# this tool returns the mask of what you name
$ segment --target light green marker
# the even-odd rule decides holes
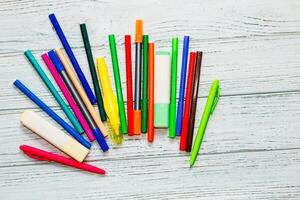
[[[197,135],[194,142],[193,147],[191,151],[190,162],[190,164],[191,168],[194,164],[196,159],[203,140],[204,135],[208,121],[215,108],[218,101],[220,95],[219,80],[215,80],[212,84],[209,95],[207,99],[206,105],[204,111],[202,115],[201,121],[198,128]]]

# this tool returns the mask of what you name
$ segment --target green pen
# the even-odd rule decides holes
[[[100,89],[99,82],[96,71],[95,66],[94,59],[93,61],[93,56],[91,48],[87,31],[86,25],[85,23],[81,23],[80,26],[82,36],[87,57],[91,75],[94,87],[94,89],[97,99],[99,113],[102,121],[106,121],[106,114],[104,108],[102,96]]]
[[[147,131],[147,126],[148,122],[147,118],[148,114],[148,76],[148,47],[149,37],[148,35],[144,35],[143,38],[143,46],[142,44],[143,50],[143,58],[142,56],[143,62],[143,70],[142,68],[143,73],[143,77],[142,82],[143,80],[142,91],[142,120],[141,131],[142,133],[146,133]]]
[[[123,134],[127,134],[128,130],[127,126],[125,110],[124,105],[124,103],[122,91],[119,68],[118,59],[116,47],[115,37],[114,34],[110,34],[109,37],[109,41],[111,56],[113,68],[114,77],[116,90],[118,102],[119,112],[121,126],[120,126],[122,135]]]
[[[201,121],[199,125],[197,133],[193,147],[191,151],[190,162],[190,166],[191,168],[194,164],[198,154],[201,144],[203,140],[204,135],[208,121],[210,116],[213,112],[215,108],[218,101],[220,95],[219,80],[214,80],[210,89],[210,91],[203,114],[202,115]]]
[[[64,112],[68,118],[71,122],[74,127],[78,132],[82,134],[84,132],[80,124],[75,116],[68,106],[59,94],[58,92],[45,73],[33,55],[30,50],[26,50],[24,53],[27,58],[30,62],[41,78],[56,100],[61,107]]]
[[[170,99],[169,120],[169,137],[171,138],[175,138],[176,134],[176,100],[177,80],[177,73],[178,53],[178,37],[174,37],[173,39],[172,37],[172,53],[171,72],[171,79],[170,88],[171,86],[170,92],[171,90]]]

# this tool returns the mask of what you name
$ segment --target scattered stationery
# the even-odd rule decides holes
[[[148,142],[153,142],[154,138],[154,59],[155,61],[154,54],[155,49],[154,51],[155,46],[154,43],[149,43],[148,65],[149,75],[149,92],[148,111]]]
[[[48,52],[49,56],[53,63],[56,69],[65,83],[82,113],[86,119],[95,137],[101,148],[104,152],[108,150],[109,148],[104,138],[104,137],[94,121],[90,114],[85,106],[83,101],[76,90],[69,77],[65,70],[65,69],[62,63],[57,55],[54,50],[52,50]]]
[[[143,34],[143,21],[141,20],[136,20],[135,40],[135,76],[134,105],[134,134],[140,135],[141,131],[141,82],[142,58],[142,54]]]
[[[89,66],[91,75],[92,77],[94,87],[94,91],[96,95],[97,99],[99,113],[102,121],[106,121],[106,114],[104,108],[102,96],[100,89],[100,88],[96,71],[95,65],[91,48],[87,31],[86,24],[82,23],[84,24],[80,24],[80,27],[83,40],[86,54],[87,56]]]
[[[35,159],[41,161],[55,162],[58,163],[68,166],[80,169],[86,171],[103,175],[106,173],[105,170],[102,169],[85,163],[78,162],[72,159],[53,153],[42,150],[31,146],[25,145],[20,145],[19,148],[21,150],[29,157],[33,159]]]
[[[104,108],[105,108],[109,121],[112,128],[112,131],[110,131],[110,137],[114,143],[119,144],[121,144],[123,139],[123,134],[120,134],[120,123],[119,112],[118,103],[116,97],[113,93],[113,92],[107,68],[107,66],[103,57],[99,58],[97,58],[97,67],[101,85],[103,93]]]
[[[142,108],[141,131],[142,133],[146,133],[147,131],[147,125],[148,107],[148,49],[149,37],[148,35],[144,35],[143,38],[143,46],[142,44],[143,50],[142,49],[143,54],[142,58],[143,62],[142,75],[143,73],[142,80],[142,101],[141,110]]]
[[[32,54],[30,50],[26,50],[24,53],[27,58],[39,75],[47,87],[58,103],[61,107],[64,112],[74,127],[79,133],[83,133],[83,130],[77,119],[72,112],[68,106],[59,94],[57,90],[56,90],[54,86],[45,73],[35,58]]]
[[[155,55],[154,74],[154,127],[163,128],[168,128],[169,126],[169,115],[170,93],[171,71],[171,61],[170,52],[168,51],[156,51]]]
[[[178,39],[179,38],[175,37],[173,38],[172,39],[172,46],[171,65],[171,83],[170,81],[171,87],[170,101],[169,118],[169,136],[170,138],[174,138],[176,135],[176,102],[177,82],[177,72],[178,52]]]
[[[83,145],[88,148],[92,147],[91,146],[91,144],[87,141],[72,127],[67,123],[58,115],[48,106],[32,92],[21,82],[22,81],[17,80],[15,82],[14,80],[14,85],[29,98],[45,112],[55,121],[67,131],[73,137]]]
[[[50,143],[79,162],[82,162],[89,152],[89,149],[83,146],[78,142],[74,139],[70,137],[63,132],[58,128],[49,123],[48,121],[40,116],[34,112],[30,110],[25,110],[21,115],[20,119],[22,124],[29,129]]]
[[[196,113],[197,102],[198,96],[199,84],[200,80],[200,76],[202,61],[202,54],[204,54],[200,51],[197,51],[196,58],[195,70],[193,83],[192,96],[191,110],[190,114],[190,118],[188,128],[186,144],[186,148],[185,150],[190,153],[192,145],[194,128]]]
[[[87,81],[73,52],[67,40],[59,23],[55,15],[53,13],[49,15],[49,18],[61,42],[64,47],[73,66],[80,80],[89,99],[92,104],[94,104],[96,103],[96,99]]]
[[[118,102],[119,112],[121,127],[121,133],[123,134],[127,134],[128,132],[128,130],[126,120],[126,115],[124,105],[123,95],[122,91],[122,87],[120,77],[119,66],[117,53],[116,46],[115,37],[112,33],[110,36],[109,34],[109,42],[111,55],[113,70],[115,83],[117,96]]]
[[[184,105],[184,95],[185,91],[186,75],[187,63],[188,59],[189,45],[189,36],[184,36],[183,46],[182,57],[181,73],[179,93],[179,97],[177,109],[176,129],[176,135],[179,136],[180,136],[181,132],[182,121]]]
[[[186,147],[186,143],[188,130],[189,121],[190,117],[191,107],[192,90],[193,86],[195,69],[196,53],[197,52],[192,52],[190,53],[189,64],[188,74],[187,85],[186,93],[185,98],[186,96],[184,107],[184,112],[183,116],[181,133],[180,140],[180,145],[179,149],[182,151],[185,151]]]
[[[75,74],[64,55],[63,51],[59,48],[58,47],[55,51],[60,61],[63,65],[64,69],[65,69],[66,73],[71,81],[70,81],[73,86],[74,86],[76,90],[83,102],[85,106],[95,123],[102,133],[104,137],[108,136],[108,132],[94,108],[90,102],[87,96],[77,78]]]
[[[73,98],[70,93],[68,89],[64,83],[52,62],[47,54],[48,53],[45,53],[41,56],[48,68],[50,72],[55,80],[57,84],[61,90],[64,96],[68,102],[75,115],[81,124],[84,130],[90,141],[94,141],[95,139],[91,129],[90,128],[86,120],[82,114]]]
[[[219,82],[218,80],[214,80],[210,89],[210,91],[207,99],[205,108],[203,112],[202,116],[198,129],[196,137],[194,142],[193,147],[191,151],[190,160],[190,166],[192,167],[194,164],[196,160],[201,144],[203,140],[204,135],[207,125],[208,121],[216,106],[220,95],[220,91]]]
[[[127,111],[128,129],[128,136],[133,136],[134,134],[134,128],[133,109],[133,100],[132,81],[132,71],[131,44],[131,36],[129,35],[125,35],[125,54],[126,72],[126,78],[127,96]]]

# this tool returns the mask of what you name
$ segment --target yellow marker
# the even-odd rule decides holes
[[[101,58],[97,58],[97,65],[98,75],[100,80],[103,96],[103,101],[105,110],[112,128],[112,130],[110,136],[113,142],[118,144],[122,143],[123,136],[120,132],[120,124],[119,111],[117,99],[113,92],[107,69],[107,67],[104,57],[99,57]]]

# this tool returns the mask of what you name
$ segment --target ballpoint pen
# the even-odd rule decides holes
[[[84,138],[71,126],[67,123],[58,115],[47,105],[39,98],[28,88],[19,80],[15,80],[13,84],[23,93],[37,105],[55,121],[62,127],[74,138],[83,145],[87,148],[91,148],[91,144]]]
[[[61,42],[64,47],[73,66],[83,87],[91,103],[94,104],[96,103],[96,99],[86,79],[84,74],[81,69],[79,64],[73,52],[71,47],[68,42],[60,25],[55,15],[53,13],[49,15],[49,18]]]
[[[208,121],[216,106],[219,98],[220,94],[219,80],[214,80],[210,89],[209,95],[207,99],[206,104],[204,111],[202,115],[201,121],[199,125],[196,137],[194,142],[193,147],[191,151],[190,162],[190,164],[191,168],[194,164],[198,154],[203,138],[207,125]]]
[[[32,65],[43,81],[51,93],[54,97],[57,102],[61,107],[64,112],[74,127],[78,132],[82,134],[83,132],[83,130],[81,126],[76,118],[72,112],[69,107],[66,103],[62,98],[50,80],[39,64],[38,62],[33,55],[30,50],[26,50],[24,53],[27,58]]]
[[[142,60],[142,52],[143,32],[143,21],[141,20],[136,20],[136,27],[135,40],[136,44],[135,55],[135,84],[134,103],[134,134],[138,134],[137,135],[141,134],[141,80]]]
[[[154,64],[155,60],[154,56],[155,50],[155,45],[152,41],[151,43],[149,43],[148,65],[149,71],[149,93],[148,112],[148,138],[147,136],[148,142],[153,142],[154,138]]]
[[[29,157],[40,161],[44,161],[60,163],[61,164],[76,168],[86,171],[103,175],[105,174],[105,170],[102,169],[88,164],[86,163],[81,163],[69,158],[53,153],[42,150],[31,146],[25,145],[20,145],[19,148],[21,150]]]
[[[81,26],[80,27],[82,36],[86,53],[90,70],[94,87],[94,91],[96,95],[97,99],[99,113],[102,121],[106,121],[106,114],[104,108],[102,96],[101,92],[97,75],[95,65],[91,47],[89,39],[87,30],[85,22],[79,25]]]
[[[110,137],[113,142],[117,144],[121,144],[123,140],[123,134],[120,134],[120,122],[118,104],[117,99],[113,92],[108,72],[106,63],[104,57],[99,57],[101,58],[97,58],[97,67],[101,85],[103,94],[103,98],[104,106],[107,115],[111,126],[112,127],[112,131],[110,131]]]
[[[86,119],[95,137],[101,148],[104,152],[108,150],[109,148],[104,138],[104,137],[98,127],[97,127],[95,122],[91,116],[84,103],[80,96],[76,90],[69,77],[65,70],[65,69],[59,58],[55,52],[56,51],[52,50],[48,52],[48,54],[61,77],[72,95],[80,110]]]

